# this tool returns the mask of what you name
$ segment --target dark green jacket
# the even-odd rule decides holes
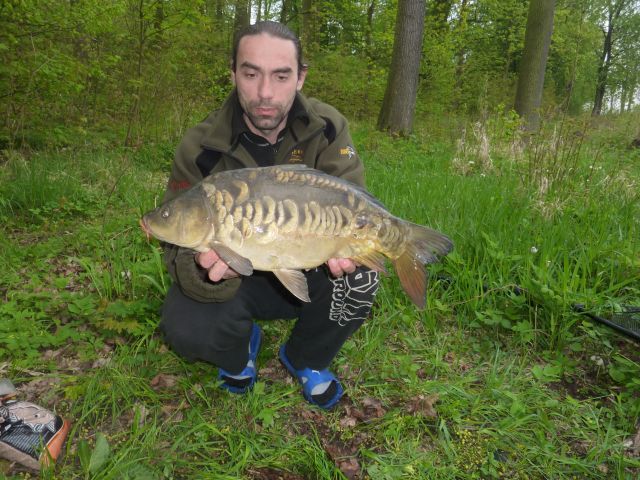
[[[275,164],[303,164],[360,185],[364,187],[364,171],[362,163],[353,146],[346,119],[333,107],[298,93],[289,116],[284,136],[275,158]],[[238,99],[234,90],[219,110],[212,112],[203,122],[188,130],[177,150],[164,200],[168,201],[197,183],[209,174],[227,170],[259,166],[240,141]],[[196,264],[193,250],[165,244],[165,262],[172,278],[178,284],[185,295],[202,302],[217,302],[229,300],[235,293],[241,282],[241,277],[214,283],[209,281],[205,271]]]

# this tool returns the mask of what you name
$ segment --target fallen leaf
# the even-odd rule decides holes
[[[107,365],[111,362],[111,358],[99,357],[91,364],[91,369],[98,369],[103,367]]]
[[[323,423],[324,419],[321,413],[320,413],[314,409],[308,408],[303,408],[300,411],[299,417],[305,420],[309,420],[315,423]]]
[[[366,416],[364,412],[360,409],[350,404],[345,404],[344,406],[346,417],[352,417],[359,421],[365,421],[367,417]]]
[[[356,479],[360,477],[361,468],[358,461],[355,457],[351,457],[337,462],[337,465],[341,472],[350,480]]]
[[[182,411],[184,409],[184,405],[180,404],[176,405],[177,404],[164,404],[160,410],[164,418],[164,421],[170,421],[176,423],[180,422],[184,419],[184,415]]]
[[[342,418],[339,423],[342,428],[351,428],[356,426],[357,422],[356,418],[349,416]]]
[[[426,396],[419,395],[412,400],[407,407],[407,411],[412,414],[421,415],[428,418],[437,418],[437,413],[433,406],[437,402],[439,398],[438,394],[434,394]]]
[[[179,378],[173,375],[159,373],[150,382],[150,386],[155,390],[164,389],[168,389],[173,388],[177,383],[178,379]]]
[[[50,404],[54,404],[59,394],[58,389],[61,383],[60,378],[56,377],[49,377],[45,378],[39,378],[18,386],[17,389],[21,399],[33,402],[45,406]]]
[[[64,351],[65,347],[62,348],[54,350],[46,350],[42,355],[42,360],[47,360],[45,361],[57,359]]]
[[[381,402],[377,399],[369,397],[365,397],[362,401],[362,406],[363,404],[365,414],[368,419],[373,418],[380,418],[384,416],[386,412],[382,406]]]

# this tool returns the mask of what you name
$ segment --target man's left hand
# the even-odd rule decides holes
[[[349,274],[355,271],[357,266],[355,262],[351,259],[347,258],[331,258],[326,262],[329,269],[332,275],[337,278],[341,277],[345,274]]]

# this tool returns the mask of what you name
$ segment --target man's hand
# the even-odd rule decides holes
[[[195,256],[195,260],[198,265],[208,271],[208,278],[213,282],[217,282],[224,279],[228,279],[240,276],[239,274],[229,267],[218,255],[214,250],[207,250],[209,251],[197,253]]]
[[[345,258],[331,258],[326,262],[329,269],[332,275],[337,278],[341,277],[345,274],[349,274],[355,271],[357,266],[355,262],[351,259]]]

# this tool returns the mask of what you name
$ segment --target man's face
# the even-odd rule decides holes
[[[262,33],[258,35],[249,35],[242,38],[239,43],[236,62],[236,71],[232,73],[232,79],[237,89],[239,100],[251,130],[272,140],[284,128],[289,111],[295,98],[296,92],[302,88],[306,74],[306,69],[299,73],[295,46],[292,41],[279,38]]]

